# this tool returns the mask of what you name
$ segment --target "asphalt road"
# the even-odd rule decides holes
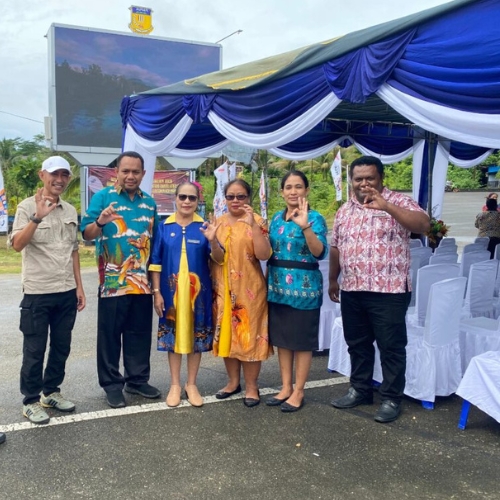
[[[443,211],[441,218],[450,228],[448,236],[455,238],[460,251],[467,244],[473,242],[477,235],[477,230],[474,225],[476,215],[481,212],[482,207],[485,203],[485,194],[478,192],[460,192],[456,193],[445,193],[443,205]]]
[[[367,499],[499,499],[498,468],[500,457],[500,424],[477,409],[472,408],[467,429],[461,432],[457,427],[461,404],[459,397],[439,398],[434,411],[424,410],[417,401],[405,398],[401,419],[383,426],[372,421],[377,405],[342,411],[330,407],[330,400],[343,394],[348,387],[347,379],[327,372],[327,357],[314,357],[305,408],[295,414],[283,414],[277,409],[263,405],[250,409],[245,407],[239,396],[220,402],[212,396],[225,382],[223,362],[208,354],[203,356],[199,379],[200,392],[206,397],[203,408],[191,408],[187,402],[174,409],[168,409],[164,403],[169,381],[165,353],[152,352],[152,383],[162,390],[162,398],[153,402],[127,394],[127,409],[109,410],[97,381],[95,366],[96,272],[88,269],[83,276],[89,306],[77,318],[63,392],[78,405],[75,414],[58,418],[57,412],[49,411],[54,418],[48,426],[34,426],[22,417],[19,384],[22,339],[18,328],[21,293],[19,276],[1,276],[0,329],[0,430],[8,433],[8,442],[0,446],[0,498],[9,500],[18,498],[147,499]],[[485,199],[481,193],[446,193],[443,218],[451,227],[451,233],[462,246],[475,238],[474,219]],[[275,356],[263,364],[260,382],[262,396],[278,392],[279,370]]]

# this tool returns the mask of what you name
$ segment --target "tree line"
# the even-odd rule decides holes
[[[309,198],[310,205],[325,216],[332,216],[340,205],[335,200],[335,193],[330,172],[331,166],[339,147],[326,154],[311,160],[299,161],[287,160],[274,156],[263,150],[257,152],[251,165],[243,165],[241,175],[253,187],[253,205],[260,213],[259,185],[262,168],[266,170],[268,181],[268,214],[272,214],[285,206],[280,195],[280,180],[287,171],[295,169],[301,170],[308,176],[311,187]],[[18,203],[28,196],[32,196],[41,184],[38,175],[43,160],[54,154],[65,156],[72,166],[73,175],[64,197],[80,211],[80,171],[73,158],[65,153],[55,152],[46,147],[43,135],[37,135],[30,141],[19,138],[11,139],[4,138],[0,142],[0,165],[4,180],[10,215],[14,215]],[[500,155],[498,151],[486,159],[481,165],[468,169],[461,168],[450,165],[448,169],[448,178],[458,190],[487,188],[487,166],[500,166]],[[385,183],[391,190],[412,191],[412,156],[403,161],[385,166]],[[212,210],[212,202],[215,190],[215,177],[212,172],[221,164],[221,159],[208,159],[197,169],[196,177],[203,187],[207,213]],[[353,145],[348,148],[341,148],[343,180],[345,186],[348,165],[361,154]],[[165,168],[163,163],[157,162],[157,169]]]

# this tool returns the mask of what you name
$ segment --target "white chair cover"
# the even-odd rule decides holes
[[[500,320],[483,317],[464,319],[460,323],[460,337],[461,359],[462,373],[464,373],[473,357],[489,351],[493,351],[500,350]]]
[[[486,250],[482,250],[478,251],[471,252],[465,253],[465,251],[462,255],[460,274],[462,276],[467,277],[469,276],[470,266],[475,263],[490,260],[490,253]]]
[[[428,265],[428,263],[429,259],[432,254],[433,253],[431,248],[429,247],[420,247],[416,248],[410,248],[411,257],[419,257],[420,259],[420,266],[422,267]]]
[[[342,319],[341,317],[337,317],[334,322],[330,347],[328,367],[329,371],[335,371],[345,376],[350,376],[351,370],[350,357],[348,353],[348,348],[344,337]],[[374,345],[375,349],[375,355],[373,379],[375,381],[381,383],[383,378],[380,360],[380,353],[375,341]]]
[[[408,327],[406,383],[405,394],[413,398],[423,401],[435,402],[435,396],[447,396],[455,392],[460,382],[462,373],[461,368],[459,334],[459,328],[462,299],[465,292],[466,278],[459,277],[434,283],[431,288],[428,303],[428,310],[424,327]]]
[[[499,260],[500,260],[500,245],[496,245],[495,247],[494,254],[494,259]]]
[[[445,264],[428,265],[419,269],[417,273],[416,299],[414,308],[409,308],[406,319],[407,325],[420,326],[424,326],[428,306],[428,302],[431,286],[435,283],[447,279],[459,277],[460,267],[458,264]],[[459,302],[462,306],[463,296]]]
[[[441,247],[448,245],[455,245],[456,243],[456,242],[455,238],[446,237],[446,238],[441,239],[440,244],[439,242],[438,248]]]
[[[422,247],[423,245],[421,240],[419,239],[410,239],[410,248],[415,248]]]
[[[332,371],[335,371],[345,376],[350,376],[351,369],[350,360],[343,332],[342,317],[337,317],[334,322],[334,325],[332,330],[329,356],[328,369]]]
[[[489,242],[490,238],[488,237],[476,237],[473,243],[475,244],[479,244],[483,246],[483,249],[487,249]]]
[[[492,417],[498,422],[500,422],[500,351],[494,352],[490,351],[477,356],[473,357],[456,392],[457,395],[468,401]]]
[[[412,307],[415,305],[416,289],[417,274],[418,270],[421,266],[420,265],[420,257],[416,256],[411,256],[410,270],[411,288],[412,289],[411,298],[409,306]]]
[[[429,265],[439,264],[444,263],[452,263],[456,264],[458,261],[458,253],[442,253],[440,254],[436,254],[432,255],[429,259]]]
[[[483,244],[481,243],[472,243],[464,246],[463,250],[463,254],[470,253],[468,252],[473,252],[485,250],[485,248]]]
[[[447,245],[441,246],[436,248],[434,252],[434,255],[440,255],[450,253],[458,253],[458,246],[456,245],[449,244]]]
[[[469,317],[471,318],[481,316],[495,319],[494,290],[498,267],[498,261],[494,260],[481,261],[470,266],[467,288],[462,315],[464,319]]]
[[[319,267],[323,277],[323,303],[320,310],[319,333],[318,337],[319,349],[321,351],[330,348],[332,331],[335,318],[340,317],[340,305],[332,301],[331,300],[328,293],[329,283],[329,260],[327,259],[319,262]]]
[[[497,273],[497,279],[495,285],[495,289],[494,294],[497,298],[500,294],[500,267],[499,265],[499,270]],[[493,259],[499,261],[500,261],[500,244],[495,246],[494,255]]]

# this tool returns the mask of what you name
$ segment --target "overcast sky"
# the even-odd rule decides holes
[[[223,41],[223,67],[226,68],[277,54],[397,18],[448,2],[441,0],[420,0],[413,2],[406,0],[218,0],[142,0],[136,4],[153,9],[153,36],[213,43],[237,30],[244,30],[241,34],[232,36]],[[46,35],[52,23],[80,26],[129,33],[131,0],[19,0],[3,7],[0,17],[1,50],[0,58],[0,139],[20,137],[29,141],[35,134],[43,133],[43,119],[48,113],[48,60]]]

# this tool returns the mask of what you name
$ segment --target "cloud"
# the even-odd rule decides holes
[[[254,0],[250,2],[191,0],[176,2],[161,0],[150,0],[147,6],[153,9],[153,36],[212,43],[239,29],[243,30],[242,34],[232,36],[223,41],[223,66],[227,68],[311,44],[447,2],[447,0],[422,0],[418,2],[357,0],[346,2],[290,0]],[[0,31],[2,35],[2,50],[0,54],[0,66],[2,70],[2,93],[0,99],[0,111],[5,111],[41,121],[48,113],[49,76],[46,35],[52,23],[86,27],[128,33],[130,0],[70,2],[63,0],[51,0],[45,3],[34,0],[19,0],[13,8],[4,8],[0,20]],[[0,112],[0,139],[10,134],[27,139],[44,130],[42,126],[21,118],[10,117]],[[110,69],[131,72],[134,76],[155,86],[164,85],[153,71],[144,70],[140,63],[117,65]],[[104,36],[99,42],[98,56],[105,60],[107,54],[121,48]],[[63,54],[69,62],[75,45],[68,44]]]

